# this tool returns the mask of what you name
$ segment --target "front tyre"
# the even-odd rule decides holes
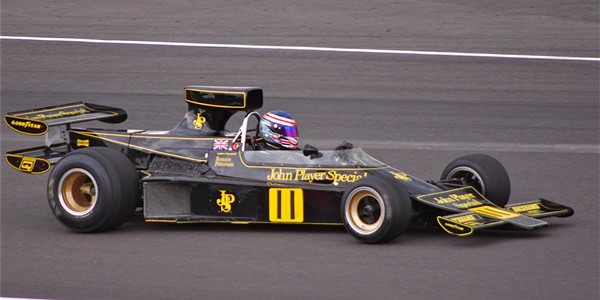
[[[53,212],[59,221],[72,230],[78,232],[99,232],[113,229],[127,221],[134,211],[139,195],[139,182],[136,170],[126,157],[113,149],[100,147],[93,147],[74,151],[63,157],[54,167],[49,177],[48,186],[48,201]]]
[[[481,154],[470,154],[458,158],[449,163],[443,171],[440,178],[442,180],[459,180],[465,185],[473,187],[487,199],[499,207],[504,207],[507,203],[509,199],[511,190],[509,177],[505,169],[499,161],[489,155]]]
[[[341,209],[341,213],[346,230],[354,237],[360,241],[366,243],[381,243],[391,241],[405,231],[410,221],[411,209],[411,201],[408,192],[399,184],[386,179],[377,180],[364,179],[349,187],[344,194],[342,198]]]

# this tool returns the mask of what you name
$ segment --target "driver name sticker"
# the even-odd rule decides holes
[[[273,222],[300,223],[304,222],[304,207],[303,190],[298,188],[269,188],[269,220]]]

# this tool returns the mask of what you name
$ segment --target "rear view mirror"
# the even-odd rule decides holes
[[[303,148],[303,155],[306,156],[310,156],[310,160],[311,159],[319,158],[323,156],[316,147],[308,144]]]

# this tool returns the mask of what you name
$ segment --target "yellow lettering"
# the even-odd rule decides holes
[[[215,166],[220,167],[234,167],[234,163],[230,157],[222,157],[218,156],[216,157]]]
[[[510,207],[511,210],[515,212],[522,212],[534,210],[538,210],[540,208],[539,203],[535,203],[531,204],[528,204]]]
[[[221,198],[217,199],[216,203],[220,206],[221,212],[229,213],[231,211],[232,207],[232,203],[235,202],[235,196],[231,194],[227,194],[226,192],[228,191],[224,190],[220,190],[221,194]]]
[[[292,181],[293,179],[293,173],[284,172],[281,168],[277,169],[271,169],[271,174],[267,176],[267,180],[284,181]]]

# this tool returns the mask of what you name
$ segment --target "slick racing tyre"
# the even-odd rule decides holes
[[[49,177],[48,186],[48,198],[51,209],[59,221],[72,230],[78,232],[97,232],[106,231],[117,227],[129,219],[135,208],[139,195],[138,177],[135,169],[131,163],[125,156],[113,149],[101,147],[93,147],[73,151],[62,158],[54,167]]]
[[[470,154],[458,158],[449,163],[443,171],[440,179],[443,180],[459,179],[463,184],[473,187],[487,199],[499,207],[504,207],[508,202],[511,190],[509,177],[505,169],[499,161],[492,157],[484,154]]]
[[[393,240],[404,231],[405,231],[410,221],[411,211],[411,200],[409,195],[402,185],[389,180],[379,180],[363,179],[348,188],[343,196],[341,204],[341,214],[346,230],[354,237],[360,241],[366,243],[381,243]]]

